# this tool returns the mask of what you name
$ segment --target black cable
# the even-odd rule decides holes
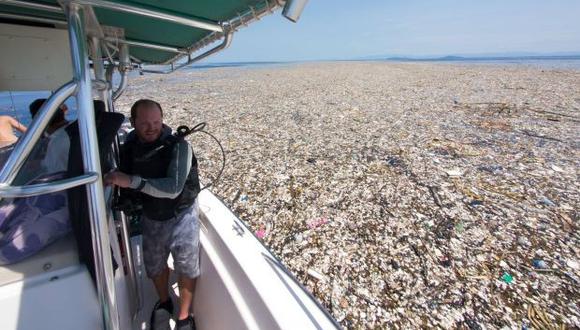
[[[199,132],[204,133],[208,135],[214,139],[219,146],[221,150],[222,154],[222,167],[219,172],[215,179],[203,188],[200,190],[202,191],[214,185],[218,182],[222,175],[225,168],[226,162],[226,158],[225,151],[223,147],[220,142],[215,136],[208,132],[203,130],[203,126],[202,129],[196,131],[194,132]],[[194,127],[194,129],[200,125],[201,124],[199,124]],[[205,127],[205,123],[200,123],[204,124]]]
[[[178,127],[176,131],[176,136],[179,138],[184,138],[188,135],[198,132],[204,133],[208,135],[216,141],[221,150],[222,154],[222,167],[219,172],[215,179],[203,188],[199,191],[202,191],[210,187],[215,185],[221,177],[225,168],[226,160],[225,149],[224,151],[223,147],[220,142],[215,136],[208,132],[203,129],[208,125],[204,122],[201,122],[190,129],[184,125]]]

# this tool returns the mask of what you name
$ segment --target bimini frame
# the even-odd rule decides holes
[[[242,28],[285,5],[285,9],[298,7],[301,11],[306,0],[264,0],[263,6],[256,8],[250,6],[248,10],[242,13],[238,13],[237,17],[225,22],[219,22],[180,16],[131,5],[120,4],[103,0],[62,0],[63,3],[73,2],[79,5],[90,7],[95,7],[143,16],[196,28],[212,31],[209,35],[187,48],[178,48],[173,46],[108,36],[103,37],[103,44],[110,48],[115,49],[117,44],[124,44],[137,47],[160,50],[177,54],[163,63],[149,63],[147,64],[166,65],[167,69],[160,70],[140,68],[142,72],[153,73],[170,73],[178,69],[201,60],[228,47],[232,40],[233,33]],[[0,4],[33,9],[53,13],[63,13],[63,8],[56,6],[18,0],[0,0]],[[67,21],[24,15],[4,14],[0,13],[0,17],[19,19],[55,24],[67,24]],[[223,39],[220,44],[197,56],[192,55],[221,39]],[[138,64],[140,61],[133,59]],[[290,18],[293,22],[295,19]]]

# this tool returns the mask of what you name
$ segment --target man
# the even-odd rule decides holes
[[[199,225],[196,198],[200,190],[197,172],[197,164],[191,148],[187,142],[171,135],[171,129],[163,124],[163,114],[161,106],[155,101],[143,99],[136,102],[131,109],[131,122],[135,130],[128,135],[121,151],[120,170],[105,175],[105,183],[136,191],[142,202],[142,221],[144,261],[147,274],[153,281],[159,297],[151,316],[151,329],[169,329],[169,320],[173,311],[173,306],[168,289],[169,269],[166,263],[170,252],[173,257],[175,270],[178,274],[179,298],[179,307],[176,330],[195,329],[195,324],[190,312],[195,286],[195,279],[199,274]]]
[[[46,130],[46,135],[51,135],[55,133],[59,129],[65,126],[69,123],[66,119],[66,114],[68,111],[67,105],[63,103],[59,107],[54,114],[49,123]],[[32,118],[34,119],[40,109],[47,99],[41,98],[32,102],[29,106],[29,110]]]
[[[14,134],[13,129],[19,130],[22,134],[26,132],[27,128],[18,121],[10,116],[0,116],[0,148],[4,148],[13,144],[17,141],[18,137]]]
[[[68,155],[70,147],[70,140],[66,131],[66,127],[69,123],[65,117],[66,112],[68,109],[66,105],[62,104],[55,112],[48,125],[44,134],[45,141],[47,144],[42,152],[43,154],[38,156],[41,158],[42,171],[46,173],[54,173],[68,170],[67,169],[68,163]],[[37,99],[30,104],[29,109],[32,118],[34,119],[42,106],[46,101],[46,99]]]

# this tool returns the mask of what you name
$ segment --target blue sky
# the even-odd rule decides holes
[[[282,17],[279,11],[235,33],[232,45],[219,55],[211,57],[209,62],[319,60],[360,58],[384,55],[435,56],[454,54],[486,54],[531,52],[535,53],[580,52],[580,0],[441,0],[437,1],[417,0],[396,1],[392,0],[364,0],[358,1],[336,0],[310,0],[297,24],[293,23]]]

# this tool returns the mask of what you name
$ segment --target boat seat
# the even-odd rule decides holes
[[[71,234],[60,239],[49,245],[44,249],[36,254],[16,263],[8,265],[0,266],[0,287],[4,285],[40,274],[64,268],[73,265],[79,264],[77,248],[74,236]]]

